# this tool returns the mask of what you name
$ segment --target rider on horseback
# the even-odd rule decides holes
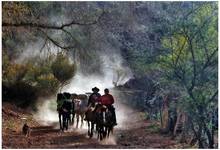
[[[99,89],[97,87],[93,87],[95,88],[92,88],[93,93],[89,96],[87,107],[90,109],[91,107],[95,107],[95,104],[98,103],[99,99],[101,96],[98,92],[99,92]],[[87,120],[87,113],[89,112],[86,112],[85,115],[85,119],[83,120]]]
[[[103,105],[107,107],[108,109],[112,114],[113,124],[116,125],[117,125],[116,117],[115,110],[114,105],[113,107],[114,101],[114,99],[112,95],[110,93],[109,95],[109,91],[107,88],[104,90],[105,94],[104,95],[100,97],[99,102]]]
[[[95,87],[93,88],[92,89],[93,93],[91,94],[88,101],[88,105],[86,106],[90,106],[94,107],[95,106],[95,102],[96,103],[100,100],[98,99],[102,96],[98,93],[99,91],[100,90],[96,87]]]

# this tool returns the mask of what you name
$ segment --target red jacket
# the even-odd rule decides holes
[[[112,105],[114,103],[114,99],[112,95],[111,94],[107,94],[102,96],[101,96],[99,100],[102,105]]]

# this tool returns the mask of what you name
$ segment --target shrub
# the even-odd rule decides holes
[[[76,70],[76,68],[75,64],[72,64],[69,59],[68,57],[61,53],[58,53],[58,54],[55,60],[52,64],[51,68],[54,75],[61,83],[67,82],[66,81],[71,79],[74,75]]]

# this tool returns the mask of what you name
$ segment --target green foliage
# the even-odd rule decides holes
[[[18,99],[21,101],[17,104],[27,106],[34,100],[40,96],[47,96],[52,94],[56,92],[61,84],[66,81],[73,77],[75,69],[75,65],[70,63],[68,57],[61,54],[56,55],[52,55],[45,60],[43,60],[38,57],[34,58],[26,63],[21,64],[13,63],[8,61],[8,57],[5,53],[4,57],[3,70],[3,91],[4,99],[9,99],[11,100]],[[55,76],[54,74],[55,71]]]
[[[154,123],[155,124],[152,124],[148,126],[147,127],[146,131],[150,131],[152,133],[158,133],[160,129],[160,126],[158,124]]]
[[[156,59],[155,61],[154,57],[150,56],[149,51],[148,49],[142,49],[144,50],[136,49],[137,50],[132,49],[128,49],[127,56],[126,56],[129,64],[130,64],[131,69],[134,71],[137,76],[140,75],[140,76],[150,72],[157,69],[158,67],[159,66],[155,63]]]
[[[54,74],[45,74],[47,75],[42,75],[38,76],[36,81],[39,83],[37,85],[38,89],[41,89],[41,91],[48,95],[49,94],[56,92],[57,88],[55,88],[59,86],[59,82],[58,81],[53,75]]]
[[[196,75],[196,85],[202,82],[201,87],[211,80],[204,77],[207,71],[211,75],[213,75],[212,81],[217,79],[215,75],[216,74],[217,58],[217,26],[215,26],[217,19],[217,15],[215,15],[216,10],[214,6],[212,7],[208,4],[202,6],[194,13],[186,23],[192,26],[186,26],[184,25],[180,26],[178,31],[174,31],[171,37],[165,37],[162,41],[163,45],[165,49],[169,50],[168,54],[160,57],[161,65],[164,69],[168,69],[180,79],[181,76],[181,80],[187,87],[191,86],[189,82],[194,78],[194,72]],[[207,15],[202,15],[203,17],[200,16],[203,11]],[[184,30],[184,32],[179,32],[180,30]],[[195,20],[197,20],[196,23],[198,24],[194,24]],[[208,7],[211,10],[207,11]],[[208,14],[205,12],[209,12]]]
[[[26,72],[27,72],[27,69],[25,65],[19,64],[15,64],[11,63],[9,64],[8,64],[6,68],[3,69],[6,69],[2,72],[4,72],[3,81],[8,82],[6,83],[12,84],[19,81],[24,77]]]
[[[52,64],[51,68],[54,75],[58,80],[62,83],[66,81],[71,79],[74,75],[76,70],[76,68],[75,64],[70,63],[69,59],[68,58],[68,57],[61,53],[58,53],[58,54],[55,60]]]
[[[185,112],[190,115],[190,118],[195,124],[193,128],[200,128],[205,130],[204,134],[208,134],[212,132],[205,128],[210,126],[211,119],[210,114],[212,114],[214,109],[213,104],[217,106],[217,85],[218,77],[217,79],[218,45],[218,39],[217,32],[218,34],[217,23],[217,10],[216,3],[207,3],[200,6],[196,9],[184,20],[180,23],[174,25],[175,30],[173,30],[171,35],[167,36],[162,39],[163,48],[167,51],[166,55],[159,56],[160,66],[167,76],[167,79],[175,81],[181,86],[185,88],[185,90],[181,91],[181,104]],[[195,131],[200,133],[200,129]]]

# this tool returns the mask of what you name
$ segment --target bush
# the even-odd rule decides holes
[[[54,59],[46,60],[41,60],[38,58],[33,58],[25,64],[21,64],[11,63],[5,64],[3,71],[3,97],[4,101],[7,100],[12,101],[17,104],[21,106],[28,106],[29,104],[33,104],[36,99],[41,96],[49,96],[56,92],[60,86],[60,82],[62,84],[71,79],[75,72],[75,65],[71,63],[67,56],[60,53]]]
[[[25,65],[21,64],[11,64],[13,63],[9,64],[5,70],[2,72],[4,72],[3,77],[3,81],[5,81],[9,83],[9,84],[13,84],[20,81],[25,75],[27,71],[27,69]]]
[[[58,54],[55,60],[52,64],[51,68],[54,75],[61,83],[63,83],[68,80],[69,80],[74,76],[76,68],[75,64],[73,64],[70,62],[68,57],[61,53],[58,53]]]
[[[49,73],[51,74],[44,74],[37,77],[37,87],[40,92],[39,94],[42,95],[48,95],[52,93],[56,92],[57,88],[59,85],[59,81],[55,78],[53,74]]]

